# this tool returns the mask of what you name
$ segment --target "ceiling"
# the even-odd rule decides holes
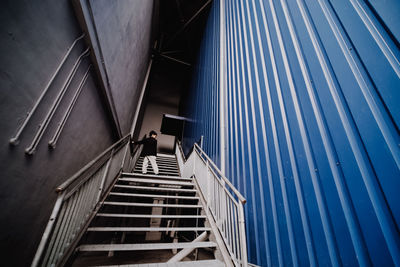
[[[154,55],[157,60],[165,60],[174,64],[180,64],[189,67],[195,63],[198,51],[211,6],[213,0],[156,0],[156,9],[158,6],[158,28],[156,32],[157,47],[154,51]]]

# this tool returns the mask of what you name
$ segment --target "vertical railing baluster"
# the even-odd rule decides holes
[[[57,256],[58,251],[61,244],[60,244],[63,237],[65,233],[66,227],[66,222],[63,220],[57,235],[55,244],[54,245],[53,249],[50,255],[49,262],[49,263],[53,264],[54,263]],[[71,206],[70,204],[72,200],[70,199],[68,199],[65,204],[66,205],[66,209],[65,218],[68,220],[70,217]]]
[[[207,190],[207,207],[212,209],[212,206],[211,206],[214,201],[213,201],[211,193],[211,181],[209,168],[208,161],[206,163],[206,174]]]
[[[75,202],[76,202],[75,208],[76,206],[78,210],[78,212],[75,212],[75,217],[74,215],[72,229],[75,229],[75,232],[77,231],[76,229],[79,228],[79,220],[75,218],[80,218],[80,217],[82,213],[82,203],[85,203],[85,200],[86,194],[84,194],[83,190],[79,190],[81,191],[78,191],[74,194],[78,194],[78,196]]]
[[[108,161],[103,174],[102,177],[102,179],[100,183],[99,191],[97,197],[97,201],[95,202],[98,202],[103,192],[104,187],[106,179],[107,179],[108,175],[109,168],[113,157],[114,152],[114,148],[111,152],[111,155],[109,160]]]
[[[53,247],[55,242],[56,242],[56,237],[58,236],[59,230],[62,224],[64,216],[65,216],[67,205],[66,207],[65,202],[63,202],[60,213],[57,220],[56,225],[52,234],[49,244],[47,248],[46,253],[43,259],[42,264],[44,266],[46,266],[46,262],[48,261]]]
[[[241,203],[239,203],[239,226],[240,226],[239,230],[240,234],[241,246],[242,254],[241,252],[242,258],[241,257],[242,264],[243,266],[247,266],[247,248],[245,240],[245,228],[244,213],[243,204]]]
[[[71,232],[73,231],[74,224],[78,208],[78,202],[80,199],[80,195],[76,193],[75,192],[74,196],[69,204],[70,208],[71,206],[70,213],[71,214],[67,220],[67,222],[65,228],[65,232],[61,239],[60,240],[60,245],[56,255],[55,258],[54,262],[57,263],[62,256],[68,243],[71,236]]]

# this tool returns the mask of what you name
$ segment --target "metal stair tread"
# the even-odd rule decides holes
[[[146,173],[154,173],[154,175],[172,175],[179,176],[179,171],[177,170],[165,170],[159,169],[159,170],[158,174],[155,174],[151,168],[147,170],[148,172]],[[141,172],[141,168],[136,168],[133,170],[136,174],[137,173]]]
[[[186,178],[179,176],[167,176],[151,174],[146,174],[134,172],[132,173],[128,173],[124,172],[123,171],[122,176],[139,177],[153,177],[161,179],[165,178],[166,179],[171,179],[186,181],[192,181],[192,178]]]
[[[177,218],[181,219],[190,218],[206,218],[206,215],[168,215],[148,214],[122,214],[114,213],[116,214],[110,213],[99,213],[95,215],[99,217],[109,217],[128,218]]]
[[[165,164],[159,169],[171,169],[176,170],[178,169],[177,166],[165,165]],[[140,164],[136,164],[135,168],[140,168],[143,166]],[[150,164],[149,163],[148,168],[152,168],[152,165]]]
[[[144,183],[163,184],[174,185],[193,186],[194,184],[195,183],[189,182],[173,181],[169,181],[160,179],[156,179],[140,178],[120,178],[117,180],[121,181],[134,182]]]
[[[114,192],[110,192],[109,196],[110,195],[119,196],[141,197],[146,198],[162,198],[179,199],[194,200],[198,200],[199,198],[200,197],[192,196],[180,196],[156,194],[146,194],[128,193]]]
[[[126,185],[115,185],[114,188],[120,188],[133,189],[137,189],[153,191],[161,191],[178,192],[193,193],[198,191],[195,189],[183,189],[179,188],[161,187],[142,186]]]
[[[103,204],[106,205],[128,206],[147,207],[160,207],[179,208],[202,208],[202,205],[182,204],[162,204],[148,203],[130,202],[126,202],[108,201],[104,201]]]
[[[123,251],[158,250],[173,249],[196,248],[203,248],[216,247],[216,243],[209,241],[204,242],[191,242],[169,243],[152,243],[130,244],[98,244],[82,245],[77,248],[78,251]]]
[[[188,232],[195,231],[211,231],[211,227],[89,227],[86,231],[93,232],[151,232],[156,231],[154,232],[165,231],[190,231]]]
[[[158,163],[173,164],[177,164],[177,161],[175,160],[168,160],[160,159],[156,159],[157,164]],[[143,161],[143,159],[139,159],[137,162],[137,164],[142,163]]]
[[[224,263],[218,260],[200,260],[196,261],[184,261],[173,263],[158,263],[138,264],[134,264],[114,265],[102,265],[97,267],[189,267],[187,266],[194,267],[205,267],[203,266],[212,267],[224,267],[225,265]]]
[[[174,158],[175,160],[175,154],[160,153],[157,153],[157,157],[161,157]]]

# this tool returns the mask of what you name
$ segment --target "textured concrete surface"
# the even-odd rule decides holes
[[[91,0],[90,5],[92,10],[102,54],[104,59],[104,66],[108,75],[110,88],[114,101],[117,114],[123,134],[125,134],[129,131],[139,97],[149,60],[151,33],[151,26],[153,7],[153,1],[145,0],[128,0],[120,1],[98,0]]]

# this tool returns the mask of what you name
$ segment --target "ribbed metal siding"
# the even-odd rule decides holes
[[[246,217],[250,261],[263,266],[319,265],[323,266],[360,265],[392,266],[400,264],[400,238],[399,233],[400,211],[400,139],[399,135],[400,117],[400,73],[399,28],[400,1],[389,1],[329,0],[226,0],[224,6],[225,14],[227,66],[226,105],[226,174],[247,198]],[[213,153],[219,149],[219,131],[203,131],[216,126],[218,115],[209,114],[220,110],[210,102],[219,93],[218,83],[210,83],[212,75],[204,68],[206,60],[219,53],[218,35],[214,34],[219,23],[215,11],[221,4],[215,0],[200,57],[197,82],[193,88],[194,96],[191,103],[203,112],[189,112],[188,115],[203,123],[192,129],[191,136],[205,134],[206,152]],[[218,72],[218,67],[207,70]]]
[[[184,131],[184,137],[183,147],[186,153],[192,147],[194,142],[198,142],[201,136],[208,136],[204,139],[203,148],[214,161],[219,165],[220,163],[220,142],[219,93],[219,20],[219,6],[214,4],[211,9],[204,35],[205,37],[200,48],[200,56],[198,60],[195,72],[197,73],[192,82],[192,93],[189,98],[189,102],[187,114],[194,120],[194,123],[186,124]]]

